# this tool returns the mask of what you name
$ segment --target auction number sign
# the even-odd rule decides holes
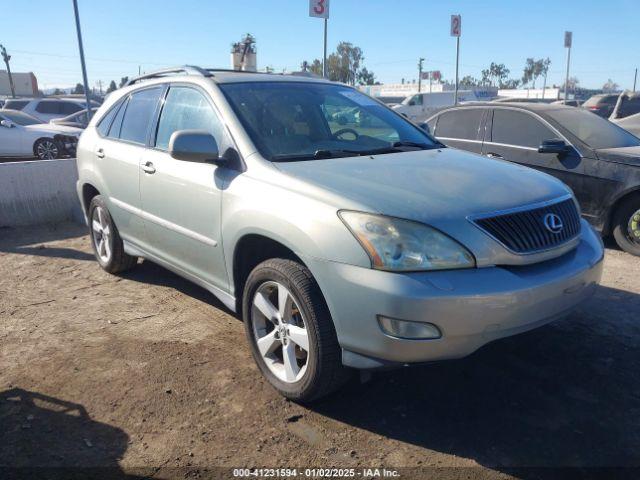
[[[454,37],[460,37],[461,35],[461,15],[451,15],[451,26],[450,35]]]
[[[309,14],[311,17],[324,18],[329,18],[329,8],[330,0],[309,0]]]

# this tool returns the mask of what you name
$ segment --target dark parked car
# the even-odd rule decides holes
[[[583,109],[556,105],[521,103],[498,104],[486,103],[444,109],[428,119],[427,124],[433,135],[447,145],[498,159],[506,160],[544,171],[560,179],[572,188],[581,206],[583,216],[605,235],[612,234],[620,247],[631,254],[640,255],[640,139],[618,126]]]
[[[619,94],[598,94],[592,96],[582,104],[582,107],[604,118],[609,118],[618,100]]]

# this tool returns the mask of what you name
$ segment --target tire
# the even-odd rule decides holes
[[[294,261],[282,259],[270,259],[260,264],[250,273],[245,286],[243,298],[243,315],[245,330],[253,356],[262,373],[273,387],[286,398],[302,403],[311,402],[336,390],[348,380],[351,372],[341,363],[341,351],[331,317],[316,281],[306,267]],[[266,308],[259,297],[269,301],[271,312],[278,314],[283,321],[273,317],[269,318],[263,312]],[[286,354],[288,359],[293,358],[299,369],[296,375],[295,368],[287,368],[284,349],[288,352],[294,351],[293,355]],[[279,310],[282,286],[289,296],[284,304],[289,305]],[[307,334],[307,352],[301,346],[301,329]],[[270,342],[273,348],[266,349],[268,354],[261,353]],[[260,338],[262,347],[257,346]],[[280,314],[285,309],[285,316]]]
[[[95,256],[101,267],[106,271],[113,274],[123,272],[132,268],[137,264],[137,258],[129,255],[125,253],[123,242],[109,212],[102,196],[97,194],[91,201],[89,208],[89,228],[91,241]]]
[[[62,152],[63,149],[61,147],[56,141],[50,138],[40,138],[34,143],[33,150],[34,156],[41,160],[48,160],[61,158]]]
[[[640,195],[635,195],[626,199],[619,205],[614,214],[612,223],[614,239],[620,248],[626,252],[640,257]]]

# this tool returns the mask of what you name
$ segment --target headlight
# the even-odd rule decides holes
[[[475,266],[475,260],[473,256],[467,249],[451,238],[439,231],[426,225],[411,221],[377,215],[351,211],[340,211],[340,217],[368,254],[375,269],[397,271],[414,271],[471,268]]]

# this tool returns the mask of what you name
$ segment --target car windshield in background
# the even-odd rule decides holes
[[[220,87],[262,155],[269,160],[278,161],[341,157],[370,154],[380,154],[419,149],[438,148],[442,145],[418,128],[376,101],[354,89],[338,85],[315,83],[258,82],[221,84]]]
[[[585,110],[577,109],[564,109],[552,110],[547,113],[550,117],[590,147],[594,149],[616,148],[640,146],[640,139],[623,129],[605,119]]]
[[[25,126],[39,124],[43,123],[43,122],[29,115],[19,111],[7,110],[2,110],[0,113],[0,117],[11,121],[16,124],[21,126]]]
[[[18,110],[22,110],[29,102],[30,101],[18,100],[7,100],[4,105],[4,109]]]

